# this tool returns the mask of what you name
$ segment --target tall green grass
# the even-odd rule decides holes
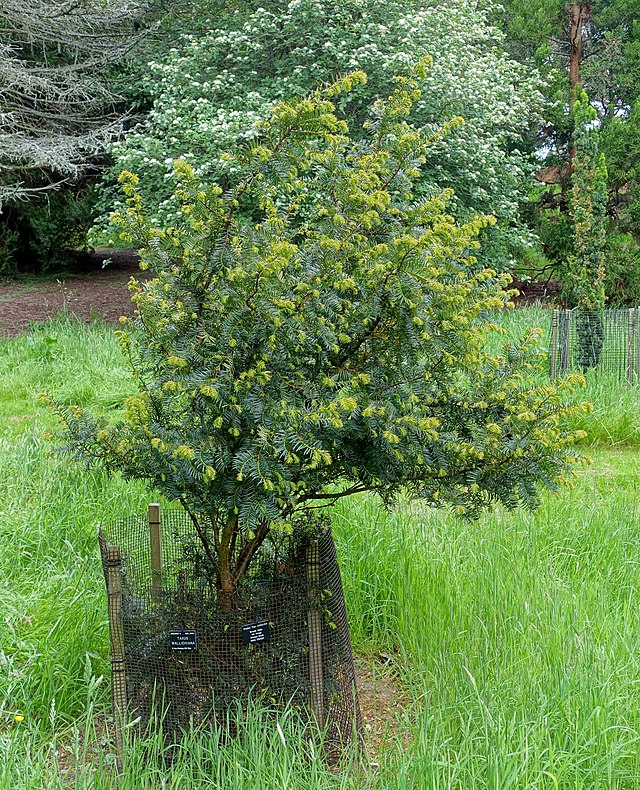
[[[604,378],[590,380],[577,398],[596,401],[593,416],[584,418],[594,463],[580,470],[574,488],[545,499],[536,515],[498,511],[470,524],[407,501],[387,513],[372,496],[354,499],[335,507],[334,522],[355,649],[379,672],[393,673],[407,692],[407,702],[376,765],[347,761],[339,772],[328,769],[318,743],[290,711],[276,718],[257,707],[242,722],[240,738],[223,741],[217,731],[189,733],[170,765],[162,767],[163,744],[156,734],[132,742],[124,775],[116,781],[112,755],[101,725],[108,712],[108,634],[104,588],[96,544],[96,522],[144,510],[149,496],[143,487],[68,466],[41,437],[53,422],[36,393],[46,390],[67,401],[85,403],[106,412],[117,407],[132,388],[111,331],[100,325],[85,327],[68,320],[47,324],[18,339],[0,343],[0,788],[114,787],[353,788],[631,788],[640,786],[640,598],[640,532],[635,454],[638,441],[640,403],[636,391]],[[516,310],[503,317],[508,337],[549,317],[543,310]],[[377,662],[381,650],[392,658],[384,667]]]
[[[58,724],[67,725],[86,708],[86,681],[105,672],[104,640],[107,633],[101,597],[99,569],[95,562],[95,528],[99,520],[110,519],[124,511],[142,507],[147,495],[142,487],[70,467],[42,437],[53,424],[51,416],[38,400],[38,393],[47,390],[59,393],[60,397],[105,407],[121,401],[129,383],[111,333],[96,327],[87,329],[71,321],[44,326],[30,335],[0,343],[0,400],[3,416],[0,438],[0,585],[5,589],[0,598],[0,692],[2,696],[0,725],[14,714],[24,715],[30,727],[49,728],[53,710]]]
[[[640,700],[636,694],[640,657],[639,600],[640,526],[637,522],[637,496],[629,457],[609,459],[607,494],[600,492],[595,470],[583,473],[571,495],[546,499],[536,516],[498,512],[470,525],[412,504],[383,514],[374,500],[348,503],[337,509],[336,520],[354,640],[371,651],[392,646],[397,652],[396,667],[424,707],[414,723],[416,738],[405,759],[439,787],[541,787],[554,785],[577,787],[633,787],[640,782]]]
[[[630,387],[625,380],[625,371],[621,370],[618,376],[596,371],[588,371],[585,377],[585,386],[577,388],[572,396],[573,400],[590,402],[593,407],[591,413],[573,416],[570,428],[584,430],[586,434],[583,444],[592,447],[640,447],[640,385]],[[489,347],[497,352],[504,342],[513,342],[529,329],[536,327],[542,331],[539,346],[541,354],[541,367],[536,376],[537,381],[548,379],[548,357],[552,312],[549,308],[534,306],[504,311],[494,316],[494,320],[503,328],[503,334],[494,334],[489,341]]]

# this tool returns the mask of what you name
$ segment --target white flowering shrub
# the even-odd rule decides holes
[[[529,164],[519,147],[531,126],[537,122],[542,101],[536,74],[509,58],[502,49],[502,34],[487,22],[486,13],[467,0],[444,0],[428,8],[416,0],[293,0],[287,4],[273,0],[216,19],[218,27],[200,35],[183,34],[165,56],[149,64],[147,87],[155,101],[150,115],[114,147],[115,165],[110,177],[111,184],[123,168],[138,173],[160,224],[174,223],[179,209],[173,195],[172,162],[179,157],[190,163],[203,181],[235,180],[233,162],[224,155],[252,138],[257,120],[267,117],[276,102],[292,95],[305,95],[320,83],[332,80],[336,74],[362,69],[370,76],[367,86],[343,98],[339,109],[350,119],[351,135],[362,136],[362,125],[375,96],[387,96],[393,91],[393,75],[403,72],[427,53],[434,61],[422,84],[422,96],[414,112],[414,122],[429,134],[455,115],[464,117],[464,124],[433,143],[425,164],[420,190],[429,195],[451,186],[455,193],[452,209],[462,219],[478,214],[495,214],[498,224],[484,233],[483,263],[508,265],[510,253],[529,238],[519,218],[521,203],[526,198]],[[108,195],[104,206],[117,207],[117,199]]]

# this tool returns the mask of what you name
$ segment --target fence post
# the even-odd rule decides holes
[[[556,376],[557,351],[558,341],[558,324],[559,310],[554,308],[552,317],[551,338],[550,361],[550,374],[551,380],[555,380]]]
[[[122,606],[122,561],[120,547],[107,544],[105,565],[108,601],[111,656],[112,682],[112,693],[115,737],[117,754],[117,766],[121,771],[123,763],[123,728],[126,724],[127,712],[127,697]]]
[[[161,525],[160,504],[153,503],[148,505],[148,518],[150,538],[151,576],[151,599],[153,603],[157,603],[160,597],[162,585],[162,548]]]
[[[309,587],[310,603],[308,614],[309,648],[310,705],[314,713],[319,727],[323,729],[325,721],[324,676],[322,653],[322,616],[320,596],[320,561],[319,542],[316,538],[309,542],[307,549],[307,579]]]
[[[563,345],[560,365],[560,369],[563,373],[567,371],[569,367],[570,341],[571,310],[565,309],[564,311],[564,330]]]
[[[627,381],[629,385],[633,383],[634,358],[634,329],[635,309],[629,309],[628,312],[627,347],[627,367],[626,365]]]
[[[635,362],[636,384],[640,384],[640,308],[636,308],[635,311],[636,315],[635,324]]]

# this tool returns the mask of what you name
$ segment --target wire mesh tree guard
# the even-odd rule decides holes
[[[640,382],[640,308],[622,309],[582,310],[576,309],[553,310],[550,343],[550,375],[552,379],[569,371],[586,372],[590,370],[607,373],[626,380],[629,384]]]
[[[111,648],[112,696],[118,766],[123,766],[123,729],[137,717],[141,728],[157,720],[161,709],[163,734],[175,742],[192,726],[228,723],[231,706],[257,700],[275,711],[292,704],[303,718],[324,731],[330,750],[337,750],[361,731],[361,719],[345,603],[335,547],[330,529],[303,535],[273,534],[264,545],[230,611],[223,611],[200,566],[203,558],[186,512],[167,508],[160,516],[160,505],[151,504],[146,518],[126,518],[100,530],[99,541],[107,590]]]

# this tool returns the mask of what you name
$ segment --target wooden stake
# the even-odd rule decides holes
[[[567,371],[569,367],[570,341],[571,310],[564,310],[564,328],[563,349],[561,359],[560,369],[563,373]]]
[[[550,374],[551,380],[555,380],[557,372],[556,370],[558,337],[558,321],[559,311],[555,308],[553,311],[551,335],[550,366]]]
[[[636,384],[640,384],[640,308],[636,308],[635,337],[635,362]]]
[[[120,548],[112,545],[107,545],[105,566],[108,600],[110,635],[112,678],[112,691],[114,722],[118,770],[122,769],[124,756],[123,733],[123,728],[126,724],[127,714],[127,700],[126,677],[124,645],[124,631],[122,609],[122,578],[121,571],[122,561]]]
[[[319,544],[318,539],[310,540],[307,550],[307,579],[309,586],[311,604],[308,613],[309,650],[310,704],[319,727],[323,729],[325,722],[324,677],[322,654],[322,614],[320,604],[320,565]]]
[[[632,385],[633,381],[633,374],[634,366],[633,362],[634,350],[634,326],[635,310],[631,308],[628,312],[628,326],[627,349],[627,382]]]
[[[160,504],[153,503],[148,505],[148,519],[150,535],[151,579],[151,599],[153,603],[157,603],[160,597],[162,586],[162,550],[161,523]]]

